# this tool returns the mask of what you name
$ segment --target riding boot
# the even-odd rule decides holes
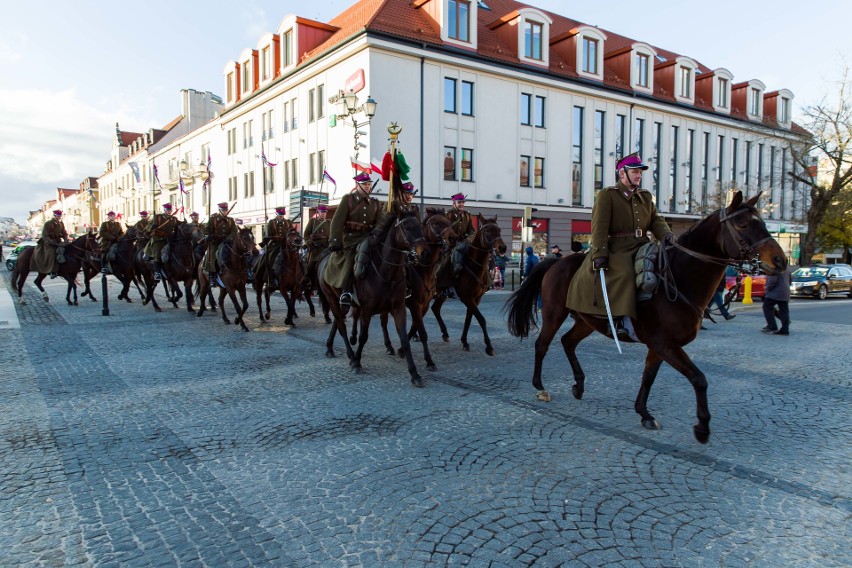
[[[451,286],[446,289],[444,294],[446,298],[451,299],[456,299],[458,298],[457,293],[454,287],[452,286]]]
[[[101,256],[101,265],[102,263],[101,273],[106,274],[110,273],[108,266],[106,255]]]
[[[217,287],[218,285],[216,281],[217,275],[215,271],[208,273],[208,277],[209,281],[211,287]]]
[[[635,342],[639,342],[639,340],[635,333],[630,317],[625,315],[619,318],[616,328],[616,332],[618,336],[619,341],[630,343]]]

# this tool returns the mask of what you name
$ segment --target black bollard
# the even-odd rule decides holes
[[[107,275],[103,273],[102,278],[102,293],[103,301],[102,316],[110,316],[109,308],[108,291],[108,286]]]

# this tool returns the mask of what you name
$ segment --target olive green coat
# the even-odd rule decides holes
[[[590,250],[569,287],[566,306],[578,312],[605,316],[606,312],[598,272],[593,270],[593,259],[601,257],[609,257],[609,268],[605,274],[608,295],[613,317],[625,315],[636,318],[636,289],[633,259],[637,250],[650,240],[646,235],[649,230],[661,241],[671,230],[663,218],[658,214],[650,192],[640,189],[634,193],[621,183],[598,192],[592,213],[592,233]],[[632,236],[611,236],[617,233],[631,232]],[[641,232],[641,237],[634,236],[637,230]]]
[[[451,223],[450,227],[458,237],[458,242],[456,246],[458,248],[460,244],[466,241],[470,243],[475,235],[475,230],[473,226],[471,214],[466,210],[459,210],[454,207],[445,215]],[[443,254],[436,268],[437,284],[438,288],[446,288],[454,285],[454,278],[451,264],[454,254]]]
[[[383,209],[383,203],[372,197],[363,195],[357,188],[353,192],[344,197],[336,210],[329,229],[329,246],[342,246],[342,251],[334,253],[329,257],[323,276],[325,280],[330,286],[345,290],[351,290],[354,261],[358,243],[369,234],[370,230],[376,225]]]
[[[207,253],[204,259],[204,269],[208,272],[215,272],[217,268],[216,254],[221,243],[226,240],[236,238],[238,230],[234,219],[217,212],[210,217],[207,223],[206,233],[207,237],[208,247]]]
[[[59,264],[56,259],[56,249],[58,244],[68,241],[68,235],[63,223],[61,220],[49,219],[43,227],[42,235],[36,247],[31,260],[31,270],[41,273],[53,273],[57,272],[59,268]]]
[[[267,221],[266,228],[267,241],[264,252],[259,258],[256,270],[259,271],[267,266],[278,255],[286,241],[288,232],[292,227],[292,222],[284,216],[277,216]]]
[[[157,213],[149,220],[148,231],[150,235],[150,239],[146,245],[144,251],[154,262],[161,262],[161,253],[169,238],[173,233],[179,221],[172,215],[168,215],[164,213]]]
[[[124,233],[124,231],[120,222],[107,220],[101,224],[98,232],[99,244],[102,253],[104,254],[108,253],[111,246],[117,243]]]
[[[309,249],[308,258],[308,263],[309,267],[318,261],[323,251],[328,248],[329,241],[330,221],[328,218],[322,220],[317,217],[312,217],[308,222],[303,234],[303,238]]]

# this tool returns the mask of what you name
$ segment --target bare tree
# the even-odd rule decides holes
[[[791,155],[797,167],[793,168],[789,175],[802,184],[809,193],[809,205],[806,212],[807,232],[801,245],[800,261],[802,265],[810,264],[818,242],[818,231],[830,208],[840,192],[848,188],[852,182],[852,95],[849,82],[849,69],[847,65],[838,86],[837,100],[829,103],[826,97],[818,104],[802,109],[805,120],[804,128],[808,131],[799,140],[790,144]]]

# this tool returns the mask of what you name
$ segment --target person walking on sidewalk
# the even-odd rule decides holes
[[[777,335],[789,335],[789,308],[791,277],[790,270],[788,266],[782,273],[767,276],[765,286],[765,295],[763,301],[763,312],[767,325],[760,330],[765,333],[773,333]],[[781,323],[781,327],[777,329],[775,307],[778,306],[778,312],[777,316]]]
[[[726,290],[726,276],[723,274],[716,291],[712,297],[709,304],[708,309],[715,304],[718,308],[720,314],[726,320],[730,320],[736,317],[735,313],[731,315],[725,306],[723,296]]]

